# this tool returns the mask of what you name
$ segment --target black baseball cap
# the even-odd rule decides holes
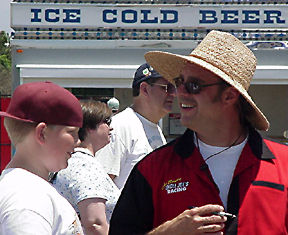
[[[134,79],[133,81],[132,88],[136,87],[137,85],[150,78],[159,78],[163,76],[161,75],[152,68],[148,63],[144,63],[137,69],[134,75]]]

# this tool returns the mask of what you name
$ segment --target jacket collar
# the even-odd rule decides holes
[[[249,146],[256,158],[264,160],[273,159],[275,159],[275,157],[266,144],[264,140],[264,137],[249,124],[247,126],[249,134],[248,141]],[[194,140],[194,131],[187,129],[176,141],[176,142],[174,146],[174,150],[179,156],[183,158],[187,158],[191,156],[196,146],[195,147]]]

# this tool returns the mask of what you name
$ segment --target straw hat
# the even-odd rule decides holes
[[[245,46],[242,42],[232,35],[228,33],[214,30],[207,34],[207,35],[199,45],[187,56],[158,51],[152,51],[145,54],[146,61],[159,73],[170,82],[174,83],[173,79],[178,77],[187,62],[193,63],[206,69],[217,75],[239,91],[240,93],[249,103],[253,107],[255,111],[252,115],[246,117],[249,122],[257,129],[267,131],[269,128],[269,123],[264,115],[256,105],[248,93],[248,89],[256,68],[257,60],[251,50]]]

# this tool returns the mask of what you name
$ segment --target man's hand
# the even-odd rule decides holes
[[[200,235],[208,233],[212,233],[215,235],[221,235],[224,233],[220,231],[224,228],[224,223],[227,219],[226,217],[210,214],[213,212],[219,212],[224,210],[223,206],[215,205],[206,205],[201,207],[196,207],[192,209],[188,209],[176,217],[172,220],[166,222],[147,234],[148,235],[160,235],[164,234],[183,235]]]

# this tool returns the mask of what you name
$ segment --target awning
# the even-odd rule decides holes
[[[104,88],[131,88],[132,81],[135,71],[140,65],[69,65],[35,64],[19,64],[16,66],[20,71],[20,83],[40,81],[51,81],[63,87]],[[258,65],[254,77],[251,84],[266,85],[288,84],[288,66],[262,65]]]
[[[20,83],[23,83],[39,81],[46,81],[48,80],[57,84],[64,87],[83,87],[87,88],[91,87],[96,88],[131,88],[132,81],[135,71],[140,65],[59,65],[37,64],[20,64],[16,66],[20,71]]]

